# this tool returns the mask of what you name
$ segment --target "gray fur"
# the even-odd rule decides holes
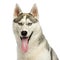
[[[51,47],[50,56],[51,54],[51,60],[59,60],[57,57],[57,56]]]
[[[17,44],[17,56],[18,58],[16,59],[21,60],[58,60],[57,56],[53,50],[48,43],[45,37],[42,32],[42,30],[40,26],[37,18],[35,17],[38,15],[36,7],[34,7],[32,11],[34,11],[35,15],[30,13],[20,13],[13,21],[13,30],[16,38]],[[26,40],[30,43],[28,43],[28,47],[29,47],[27,52],[25,53],[26,52],[23,53],[22,49],[21,51],[21,46],[22,42],[20,37],[23,36],[21,34],[21,30],[22,32],[23,30],[27,31],[27,36],[25,36],[31,39]],[[32,22],[32,24],[30,25],[27,24],[30,23]],[[34,10],[35,8],[35,12]],[[33,15],[34,15],[34,16],[33,17]],[[23,23],[25,24],[22,24]],[[26,42],[26,41],[25,40],[25,42]]]
[[[29,19],[34,23],[39,21],[35,18],[34,17],[32,14],[28,13],[23,13],[25,14],[22,13],[20,14],[19,15],[17,19],[16,17],[13,21],[16,23],[19,23],[17,22],[21,21],[21,20],[26,14],[26,20]]]

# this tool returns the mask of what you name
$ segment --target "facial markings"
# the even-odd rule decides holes
[[[24,14],[23,19],[22,19],[17,23],[22,26],[22,25],[26,24],[27,19],[26,21],[26,14],[25,16]]]
[[[26,20],[30,19],[29,20],[33,23],[28,23],[28,25],[32,25],[30,24],[35,23],[39,21],[35,18],[34,17],[32,14],[28,13],[21,13],[18,17],[13,20],[14,22],[20,24],[18,25],[23,25],[21,21],[21,24],[20,22],[22,19]],[[24,16],[26,16],[26,18],[24,19]]]
[[[22,12],[18,17],[13,20],[13,22],[18,23],[24,16]]]
[[[26,25],[31,26],[33,22],[31,21],[29,20],[31,19],[27,19]]]
[[[32,21],[34,23],[39,21],[30,13],[28,13],[28,16],[27,14],[26,19],[30,19],[30,21]]]

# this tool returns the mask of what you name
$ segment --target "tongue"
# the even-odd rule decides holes
[[[23,38],[22,40],[22,44],[21,48],[24,53],[28,51],[28,38]]]

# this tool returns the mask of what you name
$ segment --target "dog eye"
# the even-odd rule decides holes
[[[33,24],[31,23],[26,24],[29,25],[29,26]]]
[[[23,23],[18,23],[19,25],[23,25]]]

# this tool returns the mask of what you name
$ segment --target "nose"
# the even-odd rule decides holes
[[[27,31],[22,31],[21,34],[22,36],[26,36],[27,35]]]

